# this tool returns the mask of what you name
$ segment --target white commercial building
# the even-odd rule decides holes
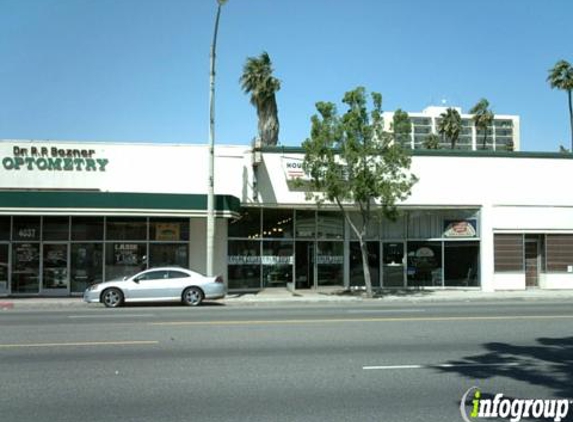
[[[208,146],[0,140],[0,295],[78,295],[91,283],[131,274],[143,268],[164,265],[177,265],[205,271]],[[573,192],[562,185],[573,170],[573,159],[567,154],[484,151],[413,151],[411,170],[419,179],[407,201],[399,205],[400,217],[395,221],[375,219],[368,231],[369,263],[374,286],[383,288],[478,289],[489,291],[532,288],[573,289]],[[289,285],[296,288],[347,287],[363,284],[359,249],[355,238],[335,206],[315,206],[291,180],[300,176],[303,151],[299,148],[264,148],[257,152],[246,146],[216,146],[215,171],[216,212],[215,271],[223,275],[231,291]]]

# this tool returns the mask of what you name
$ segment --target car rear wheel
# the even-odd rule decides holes
[[[123,294],[119,289],[114,288],[110,288],[103,292],[101,297],[101,301],[106,307],[110,308],[114,308],[118,307],[122,304],[124,299]]]
[[[204,296],[202,291],[198,288],[194,287],[189,287],[183,291],[182,299],[183,303],[188,306],[197,306],[201,304],[203,300]]]

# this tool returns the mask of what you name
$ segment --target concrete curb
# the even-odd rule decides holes
[[[425,291],[396,294],[389,293],[380,297],[372,298],[366,298],[359,294],[345,294],[310,292],[291,292],[283,289],[283,291],[265,292],[246,294],[230,294],[225,299],[212,302],[227,306],[264,306],[298,304],[354,303],[359,304],[409,303],[414,304],[447,302],[451,303],[492,302],[518,302],[529,301],[533,302],[552,301],[573,301],[573,290],[547,291],[543,290],[533,291],[507,292],[457,291]],[[66,298],[6,298],[0,301],[0,311],[27,309],[59,309],[74,308],[93,309],[102,308],[102,304],[87,304],[79,297]]]

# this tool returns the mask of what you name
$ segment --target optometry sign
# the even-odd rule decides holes
[[[3,157],[1,163],[3,169],[9,171],[63,171],[78,172],[82,171],[105,172],[109,161],[107,158],[101,158],[96,156],[96,151],[92,149],[58,148],[59,147],[24,147],[14,146],[12,149],[12,155]]]

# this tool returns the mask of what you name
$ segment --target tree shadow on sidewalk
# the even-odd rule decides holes
[[[573,336],[563,338],[536,338],[537,345],[531,346],[519,346],[506,343],[496,342],[483,344],[487,352],[479,355],[470,356],[463,359],[448,362],[452,367],[440,367],[441,372],[456,373],[474,379],[489,379],[495,377],[506,377],[517,381],[524,382],[537,386],[542,386],[552,390],[555,398],[564,398],[573,399]]]

